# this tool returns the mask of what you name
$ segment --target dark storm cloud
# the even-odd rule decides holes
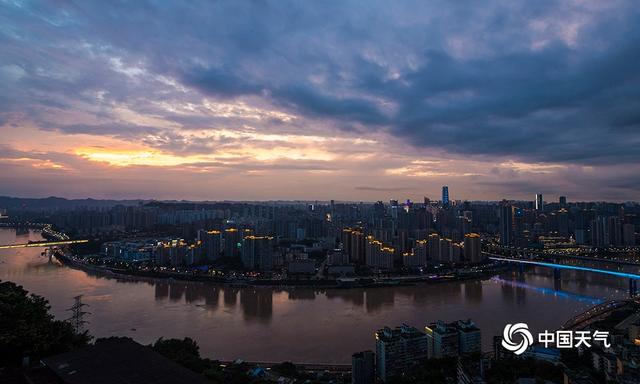
[[[0,78],[5,86],[0,92],[0,112],[28,111],[36,120],[51,108],[70,110],[79,103],[95,105],[92,115],[107,119],[116,103],[180,123],[206,124],[206,118],[158,111],[150,102],[172,102],[175,95],[166,93],[158,77],[176,79],[183,100],[192,101],[206,94],[225,101],[250,96],[304,118],[347,130],[388,132],[419,148],[438,148],[454,154],[517,158],[526,161],[602,166],[616,163],[633,164],[640,162],[640,14],[634,2],[427,2],[343,2],[235,1],[174,3],[137,1],[130,3],[83,2],[6,4],[0,12]],[[94,125],[68,124],[56,126],[62,132],[142,138],[154,130],[145,124],[138,127],[102,122]],[[159,139],[145,141],[184,152],[190,143],[161,139],[179,136],[167,133]],[[219,122],[241,125],[241,120],[217,118]],[[203,144],[194,151],[207,151],[209,147]]]

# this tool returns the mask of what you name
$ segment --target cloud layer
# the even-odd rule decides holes
[[[0,8],[0,145],[0,194],[123,197],[261,199],[288,198],[370,200],[378,198],[436,196],[441,184],[449,184],[455,197],[474,199],[525,198],[536,192],[586,199],[637,200],[640,182],[640,12],[632,1],[579,1],[557,2],[393,2],[195,1],[182,4],[165,2],[4,2]]]

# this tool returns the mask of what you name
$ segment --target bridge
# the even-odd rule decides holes
[[[606,317],[615,311],[627,307],[638,306],[638,301],[630,300],[612,300],[596,305],[568,320],[562,327],[563,330],[578,330],[583,329],[593,323]]]
[[[634,297],[638,292],[638,280],[640,280],[640,273],[625,272],[617,270],[603,268],[566,264],[562,264],[558,261],[551,262],[543,259],[529,258],[510,257],[502,255],[484,252],[490,260],[502,262],[516,263],[522,265],[532,265],[552,268],[554,271],[554,278],[559,279],[561,270],[575,270],[602,274],[629,279],[629,293],[630,297]],[[638,263],[627,262],[621,263],[604,259],[579,257],[579,260],[583,260],[600,263],[609,263],[629,265],[640,267]],[[567,259],[573,259],[575,258],[568,256]],[[562,258],[556,258],[557,261]]]
[[[28,248],[33,247],[49,247],[63,245],[78,244],[82,243],[86,243],[90,240],[82,239],[84,240],[70,240],[58,241],[38,242],[34,242],[18,244],[12,244],[0,245],[0,249]]]

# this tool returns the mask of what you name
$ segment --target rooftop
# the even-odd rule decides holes
[[[209,383],[204,377],[190,370],[179,365],[159,354],[149,347],[143,346],[128,338],[115,338],[98,341],[95,345],[43,359],[43,363],[64,383],[71,384],[128,384],[132,383],[141,384],[182,384],[188,384]]]

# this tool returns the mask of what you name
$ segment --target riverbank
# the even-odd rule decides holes
[[[57,252],[54,256],[64,265],[87,272],[98,273],[110,277],[133,279],[137,278],[159,280],[165,279],[185,281],[204,282],[225,286],[240,287],[289,287],[341,289],[410,286],[418,284],[432,284],[449,282],[487,279],[509,268],[505,266],[494,266],[488,270],[462,274],[448,274],[439,276],[431,275],[409,276],[399,276],[379,278],[369,277],[360,277],[329,279],[242,279],[192,273],[192,274],[170,271],[165,271],[133,269],[124,269],[97,265],[86,262],[82,259],[76,258]]]
[[[83,302],[90,305],[87,329],[96,337],[127,336],[143,344],[152,343],[160,337],[181,339],[187,336],[199,341],[202,356],[228,361],[240,358],[252,362],[268,361],[319,362],[330,364],[350,364],[353,352],[375,348],[374,332],[385,325],[393,327],[404,323],[421,327],[439,319],[450,320],[472,318],[485,335],[501,334],[505,324],[527,318],[530,328],[537,330],[560,328],[565,321],[599,303],[582,298],[592,297],[606,300],[626,298],[627,281],[582,273],[564,274],[561,291],[557,287],[552,274],[546,269],[528,268],[520,273],[510,270],[500,274],[501,280],[479,279],[456,282],[427,283],[393,287],[340,289],[305,287],[241,287],[204,282],[191,283],[177,279],[134,276],[104,272],[98,268],[95,272],[51,265],[38,248],[24,248],[20,250],[0,250],[0,279],[14,281],[30,291],[50,298],[53,313],[60,318],[68,318],[74,295],[83,295]],[[15,231],[11,229],[0,229],[0,244],[16,242]],[[489,352],[493,347],[491,337],[482,337],[482,349]],[[35,240],[40,238],[39,231],[30,236]]]

